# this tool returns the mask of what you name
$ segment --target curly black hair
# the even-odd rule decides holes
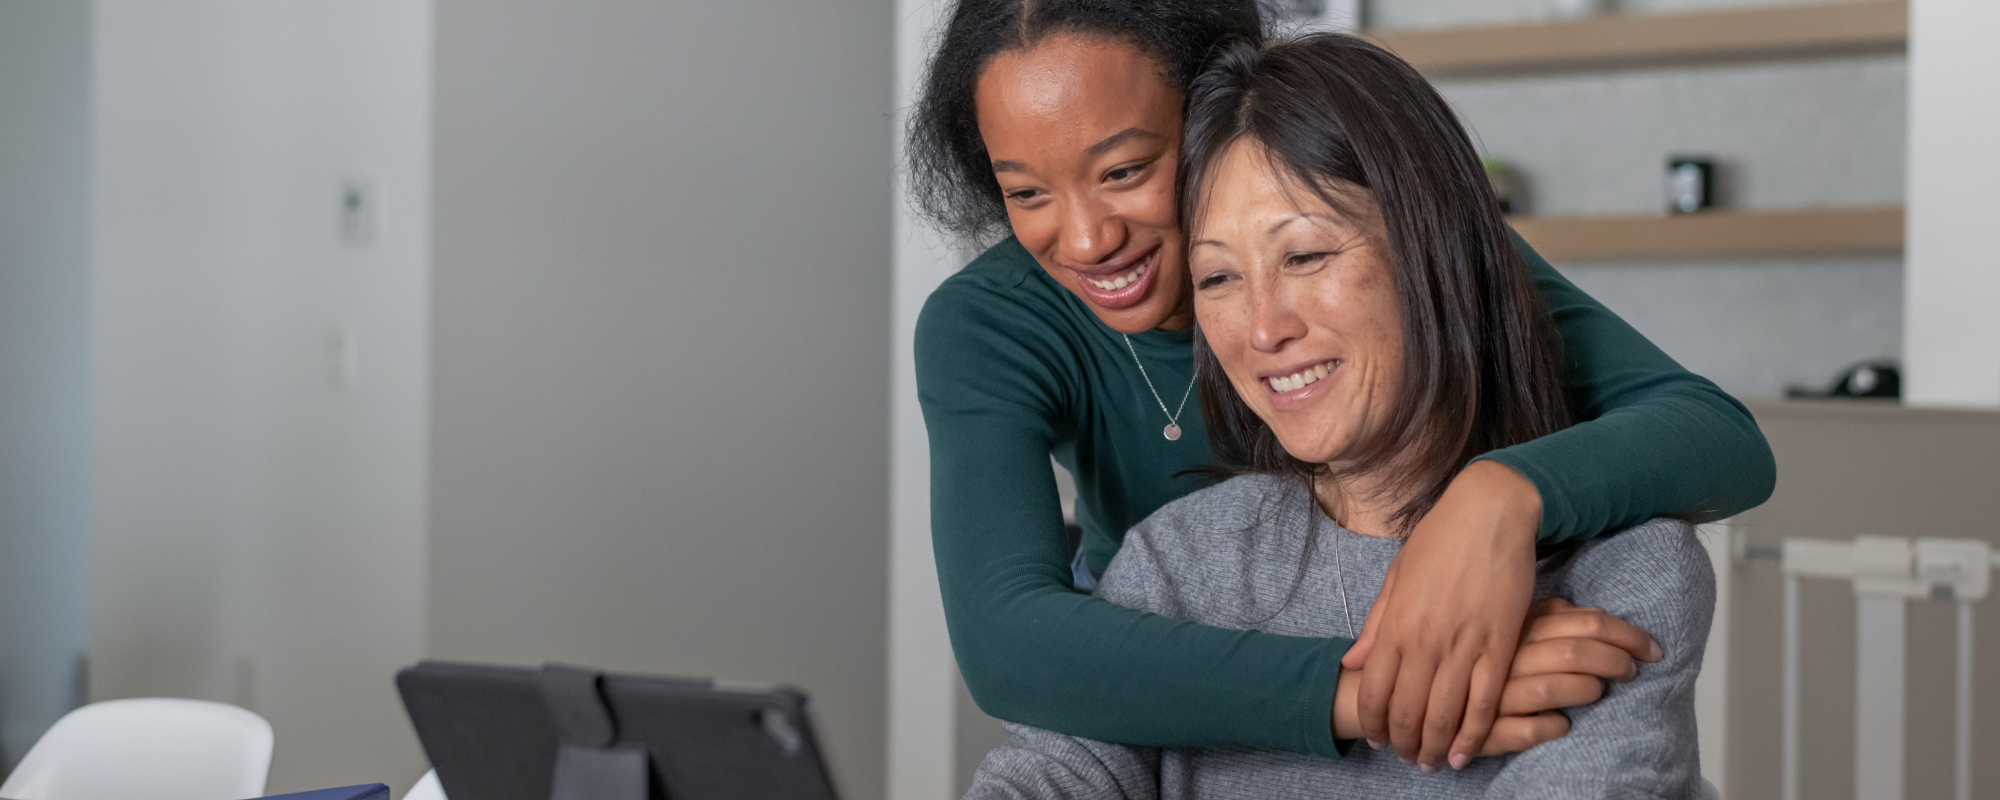
[[[979,76],[998,54],[1032,48],[1049,35],[1060,33],[1110,38],[1130,42],[1158,63],[1167,80],[1184,91],[1213,52],[1226,40],[1260,41],[1264,24],[1257,0],[961,0],[954,7],[926,73],[910,119],[907,147],[910,195],[917,206],[943,232],[972,240],[1006,229],[1006,208],[977,124],[974,94]]]

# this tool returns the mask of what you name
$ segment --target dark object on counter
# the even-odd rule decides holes
[[[1829,389],[1823,391],[1801,387],[1791,387],[1786,390],[1786,397],[1796,399],[1852,398],[1900,398],[1900,370],[1894,362],[1884,361],[1866,361],[1851,366],[1840,374]]]
[[[615,674],[550,664],[540,669],[426,661],[397,673],[396,683],[410,718],[448,798],[461,800],[751,800],[758,798],[835,800],[834,789],[821,756],[806,696],[794,688],[757,690],[716,687],[710,681]]]
[[[1669,159],[1667,175],[1667,188],[1669,211],[1677,213],[1691,213],[1714,207],[1715,194],[1714,189],[1715,165],[1713,159],[1688,157],[1674,157]]]
[[[380,784],[371,784],[267,796],[259,800],[390,800],[391,794],[387,786]]]

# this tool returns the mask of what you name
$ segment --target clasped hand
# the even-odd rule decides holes
[[[1626,683],[1636,677],[1638,661],[1658,661],[1659,648],[1645,632],[1599,609],[1578,607],[1558,597],[1533,602],[1498,702],[1497,715],[1477,754],[1483,756],[1522,751],[1568,734],[1569,720],[1559,709],[1596,702],[1603,695],[1603,679]],[[1366,669],[1343,668],[1335,699],[1334,732],[1338,739],[1365,738],[1356,708]],[[1464,767],[1464,760],[1453,759],[1453,767]]]
[[[1343,659],[1342,693],[1353,689],[1355,732],[1378,747],[1392,745],[1400,756],[1431,772],[1447,763],[1461,769],[1473,756],[1521,750],[1566,733],[1569,722],[1553,709],[1595,701],[1602,694],[1598,678],[1618,679],[1634,670],[1632,660],[1659,661],[1659,646],[1645,633],[1596,609],[1580,609],[1557,600],[1530,605],[1535,576],[1535,546],[1542,513],[1540,494],[1532,482],[1504,464],[1485,459],[1463,469],[1412,532],[1392,564],[1356,643]],[[1342,707],[1336,701],[1336,734]],[[1563,636],[1537,630],[1572,631]]]

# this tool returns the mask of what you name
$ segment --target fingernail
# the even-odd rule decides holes
[[[1649,662],[1659,662],[1663,657],[1663,650],[1657,642],[1653,642],[1651,646]]]
[[[1409,757],[1399,756],[1399,760],[1406,766],[1417,766],[1415,759]]]
[[[1428,775],[1439,773],[1439,768],[1430,764],[1423,764],[1419,766],[1422,773]]]
[[[1449,762],[1452,767],[1457,770],[1462,770],[1469,762],[1469,755],[1462,753],[1452,754]]]
[[[1372,749],[1379,750],[1383,749],[1385,743],[1375,740],[1370,739],[1366,741]]]

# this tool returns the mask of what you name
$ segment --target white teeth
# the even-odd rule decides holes
[[[1289,376],[1275,377],[1267,379],[1273,390],[1280,393],[1295,391],[1326,377],[1338,361],[1319,364]]]
[[[1143,264],[1124,275],[1108,281],[1102,281],[1094,279],[1086,278],[1093,285],[1103,290],[1110,291],[1125,288],[1140,279],[1145,273],[1147,265]]]

